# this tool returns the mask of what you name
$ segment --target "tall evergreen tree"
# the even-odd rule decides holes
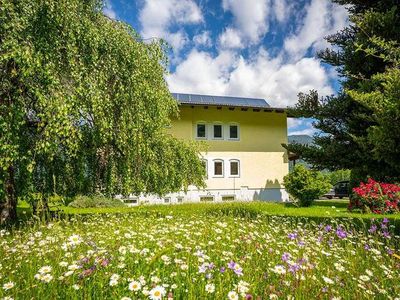
[[[294,116],[311,118],[315,120],[314,127],[323,132],[315,137],[315,145],[307,146],[296,144],[288,145],[287,149],[298,154],[316,168],[333,170],[342,169],[351,169],[354,182],[363,179],[367,176],[372,176],[379,180],[397,180],[400,176],[399,163],[400,157],[381,150],[374,155],[371,152],[371,129],[378,125],[380,121],[372,106],[364,103],[354,98],[355,94],[348,91],[363,89],[373,76],[384,73],[388,68],[393,68],[394,64],[393,60],[387,59],[387,50],[377,45],[376,40],[384,41],[389,44],[398,46],[400,39],[400,31],[399,0],[372,1],[350,0],[334,0],[334,2],[347,6],[350,17],[350,26],[337,33],[326,38],[333,47],[318,53],[319,58],[324,62],[336,67],[341,79],[342,87],[337,96],[319,97],[317,91],[312,91],[308,94],[300,93],[298,102],[291,112]],[[392,136],[386,135],[387,143],[393,145],[398,141],[398,130],[400,123],[393,119],[392,127],[396,127]],[[386,117],[386,123],[389,118],[386,111],[381,111]]]

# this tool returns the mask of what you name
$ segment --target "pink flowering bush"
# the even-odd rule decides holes
[[[369,177],[367,183],[361,183],[359,187],[353,188],[354,196],[353,200],[350,203],[349,210],[356,208],[362,209],[365,212],[371,212],[379,214],[390,213],[395,213],[399,212],[400,208],[400,185],[378,182],[370,178]]]

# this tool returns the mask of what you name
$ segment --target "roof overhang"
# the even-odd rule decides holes
[[[234,110],[237,109],[243,111],[248,111],[265,112],[286,113],[287,113],[287,108],[266,107],[249,106],[233,105],[224,105],[204,104],[198,104],[190,103],[178,102],[179,107],[180,106],[185,106],[194,108],[195,107],[202,107],[207,109],[209,107],[213,107],[218,109],[227,108],[230,110]],[[291,117],[293,116],[287,115],[287,117]]]

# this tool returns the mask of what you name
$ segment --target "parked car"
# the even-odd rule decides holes
[[[348,197],[349,195],[349,181],[339,181],[341,182],[337,182],[330,191],[326,194],[323,196],[329,199],[333,199],[335,197],[341,199],[344,197]]]

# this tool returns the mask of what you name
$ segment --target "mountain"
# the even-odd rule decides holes
[[[302,144],[309,145],[313,144],[313,137],[308,135],[289,135],[288,137],[288,141],[289,143],[293,143],[293,142]]]
[[[313,137],[308,135],[289,135],[288,138],[288,142],[291,143],[298,143],[306,145],[312,145],[313,143]],[[296,162],[296,164],[301,164],[308,168],[312,167],[301,159],[297,159]],[[293,170],[294,166],[294,162],[290,160],[289,165],[289,169],[290,171]]]

